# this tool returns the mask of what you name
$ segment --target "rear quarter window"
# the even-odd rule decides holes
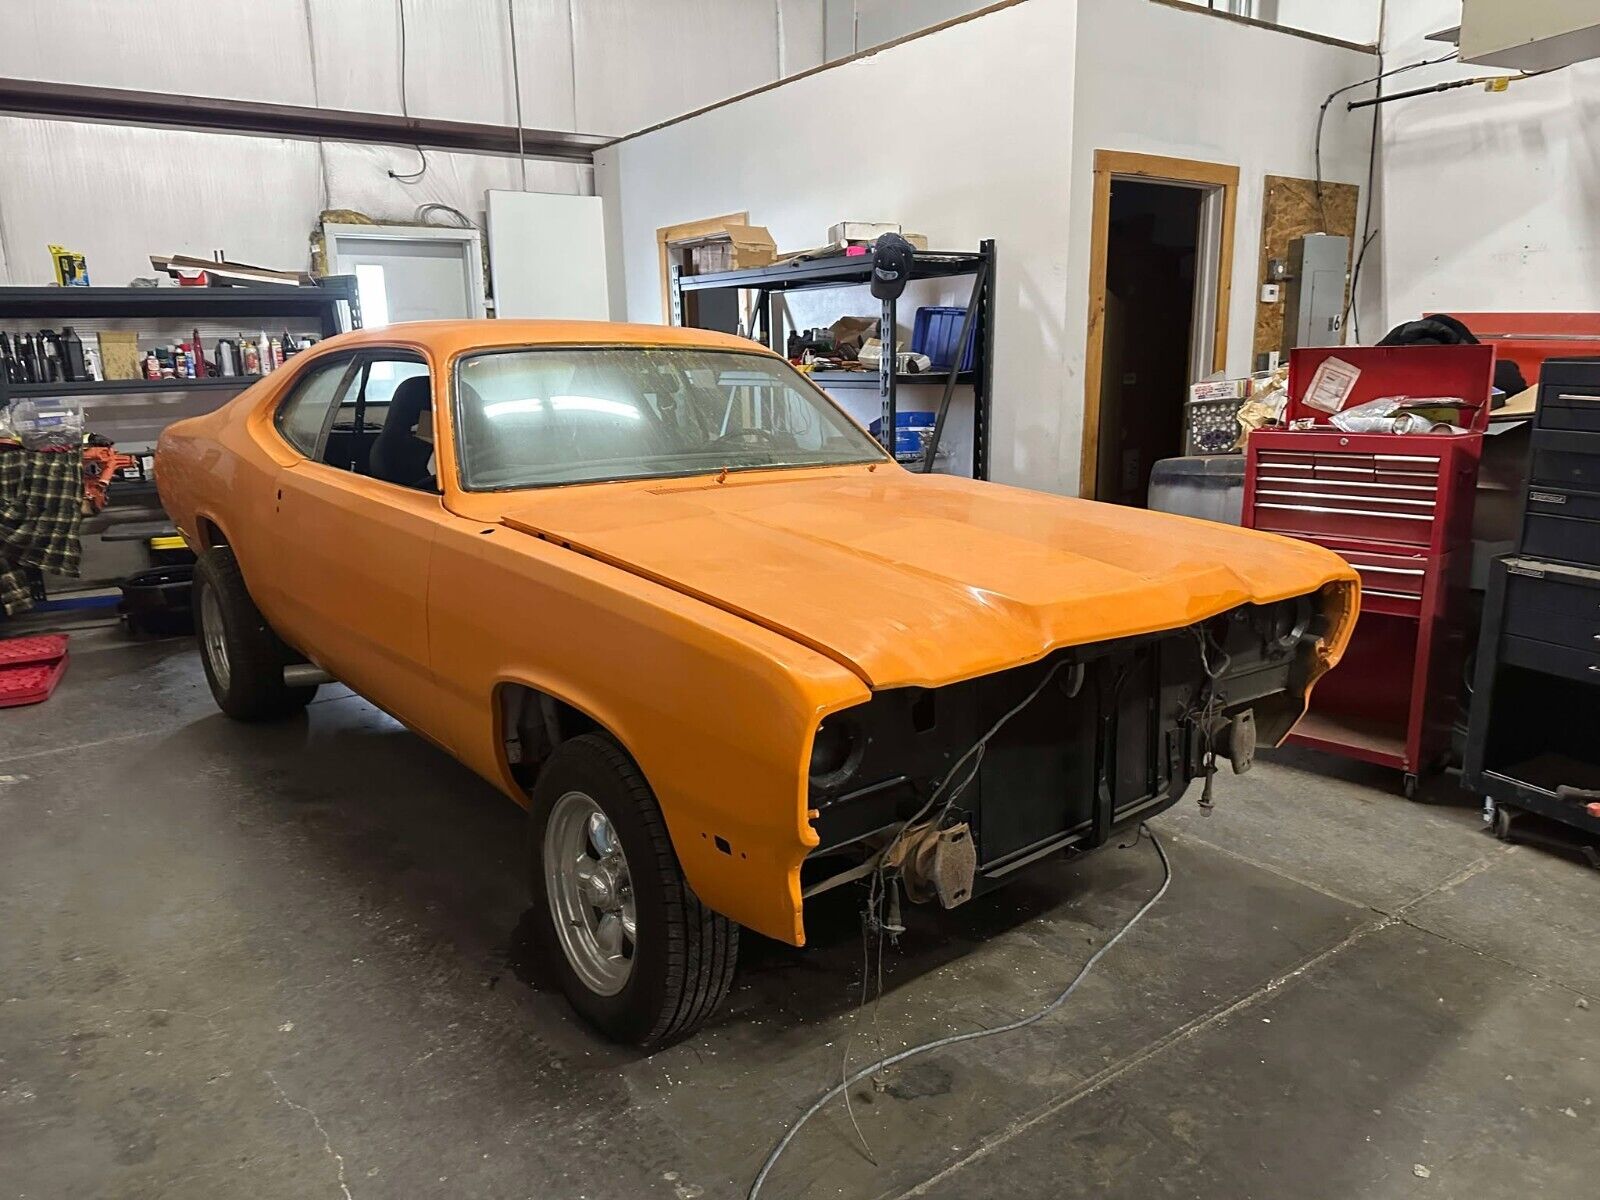
[[[280,404],[275,415],[274,422],[281,435],[295,448],[308,457],[315,457],[330,410],[339,399],[350,363],[350,359],[343,358],[313,366]]]

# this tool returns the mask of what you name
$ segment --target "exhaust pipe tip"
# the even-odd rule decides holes
[[[286,687],[298,687],[315,686],[333,682],[333,678],[326,671],[312,663],[303,663],[286,666],[283,671],[283,680]]]

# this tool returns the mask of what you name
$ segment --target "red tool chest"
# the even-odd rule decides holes
[[[1319,425],[1309,430],[1256,431],[1248,440],[1243,524],[1332,548],[1354,566],[1361,579],[1361,613],[1344,660],[1316,686],[1309,711],[1288,741],[1399,769],[1409,796],[1423,773],[1439,764],[1447,750],[1461,692],[1466,633],[1464,618],[1474,493],[1493,376],[1494,350],[1487,346],[1452,346],[1308,348],[1291,351],[1286,422],[1311,416]],[[1462,434],[1358,434],[1342,432],[1328,423],[1328,415],[1302,403],[1316,368],[1332,356],[1361,370],[1345,409],[1384,396],[1459,397],[1479,406],[1469,432]]]

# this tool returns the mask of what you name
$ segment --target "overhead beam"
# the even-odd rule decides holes
[[[497,155],[591,164],[594,150],[613,140],[604,136],[525,128],[519,133],[517,127],[385,114],[87,86],[36,80],[0,78],[0,113],[76,121],[182,129],[292,139],[409,146]]]

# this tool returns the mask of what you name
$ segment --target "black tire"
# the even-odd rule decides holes
[[[633,761],[609,735],[588,734],[563,742],[547,760],[534,787],[530,805],[528,855],[531,889],[542,956],[575,1010],[611,1039],[653,1051],[693,1033],[716,1011],[730,990],[737,958],[739,925],[703,906],[685,881],[653,792]],[[609,820],[626,860],[635,904],[637,932],[628,978],[616,994],[602,995],[583,981],[560,942],[544,861],[544,845],[552,811],[560,798],[576,790],[591,799]]]
[[[272,630],[252,601],[231,549],[224,546],[203,552],[195,568],[193,604],[195,633],[209,686],[219,708],[229,717],[243,721],[260,721],[285,717],[303,709],[316,694],[317,686],[286,687],[282,670],[296,658]],[[214,662],[207,614],[220,619],[220,637],[226,660],[225,665]],[[208,602],[208,595],[216,600],[214,609]]]

